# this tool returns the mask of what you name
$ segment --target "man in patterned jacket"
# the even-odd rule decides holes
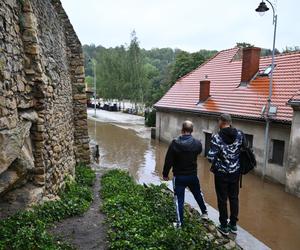
[[[235,234],[237,233],[237,228],[236,224],[238,220],[239,204],[239,198],[238,200],[239,190],[240,164],[240,153],[244,138],[243,132],[232,127],[232,120],[230,114],[222,114],[219,119],[219,125],[220,131],[212,137],[210,152],[208,152],[208,159],[212,164],[211,170],[215,176],[215,188],[217,196],[220,224],[217,229],[223,234],[228,235],[230,231]],[[230,222],[228,223],[227,199],[230,203]]]

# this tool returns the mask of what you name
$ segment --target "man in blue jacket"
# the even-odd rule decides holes
[[[237,232],[237,228],[236,224],[238,220],[239,205],[239,201],[238,197],[239,193],[240,165],[240,153],[244,138],[244,136],[242,132],[232,127],[232,120],[230,114],[222,114],[219,119],[219,123],[220,131],[212,137],[211,147],[207,157],[212,164],[211,170],[215,176],[215,188],[217,196],[220,224],[217,229],[224,235],[228,235],[230,231],[236,234]],[[230,221],[228,225],[227,199],[230,203]]]
[[[184,198],[185,192],[185,188],[188,187],[192,193],[200,208],[202,213],[202,219],[208,219],[207,210],[203,197],[200,186],[199,180],[197,176],[197,159],[198,155],[202,152],[202,145],[200,141],[192,137],[193,127],[193,123],[190,121],[185,121],[182,126],[182,135],[177,138],[173,140],[169,147],[166,155],[164,167],[163,172],[163,177],[165,181],[169,180],[168,176],[171,168],[173,168],[173,172],[175,185],[175,194],[177,195],[178,203],[178,207],[180,218],[181,225],[183,222]]]

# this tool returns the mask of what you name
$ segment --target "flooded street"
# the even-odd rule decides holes
[[[240,219],[239,224],[250,233],[273,249],[279,249],[286,250],[295,249],[300,249],[300,199],[285,193],[282,186],[268,182],[262,182],[261,178],[250,174],[243,179],[243,186],[240,197]],[[90,137],[99,143],[100,151],[100,162],[101,166],[112,168],[116,167],[121,168],[128,169],[133,176],[140,182],[148,182],[158,183],[161,175],[165,154],[167,149],[167,145],[154,140],[150,140],[150,132],[143,127],[142,120],[138,117],[136,121],[130,120],[124,120],[121,124],[116,117],[115,121],[103,119],[100,123],[89,119],[88,125]],[[198,163],[199,165],[198,174],[200,178],[206,201],[213,207],[217,208],[214,186],[213,177],[209,170],[210,166],[205,158],[199,157]]]

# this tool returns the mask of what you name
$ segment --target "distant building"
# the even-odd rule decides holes
[[[269,92],[269,75],[271,71],[271,57],[260,57],[260,48],[233,48],[220,52],[211,59],[177,81],[171,89],[155,105],[157,112],[156,126],[158,139],[169,142],[179,133],[182,120],[191,119],[195,123],[194,135],[204,143],[204,155],[206,155],[209,148],[211,137],[217,130],[217,118],[220,113],[230,113],[233,118],[234,126],[244,131],[249,142],[253,146],[258,162],[257,173],[262,173],[264,150],[265,121],[264,114]],[[286,185],[286,189],[300,197],[300,62],[300,52],[277,55],[275,61],[273,92],[272,100],[274,115],[272,119],[269,138],[270,142],[269,162],[266,172],[266,176],[273,180]]]

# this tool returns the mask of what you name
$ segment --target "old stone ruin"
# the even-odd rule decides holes
[[[64,184],[65,179],[74,175],[74,167],[78,162],[89,163],[90,159],[89,150],[89,143],[87,127],[86,98],[84,80],[84,60],[81,44],[59,0],[0,0],[0,7],[0,216],[6,213],[8,209],[13,209],[40,201],[44,198],[54,198]]]

